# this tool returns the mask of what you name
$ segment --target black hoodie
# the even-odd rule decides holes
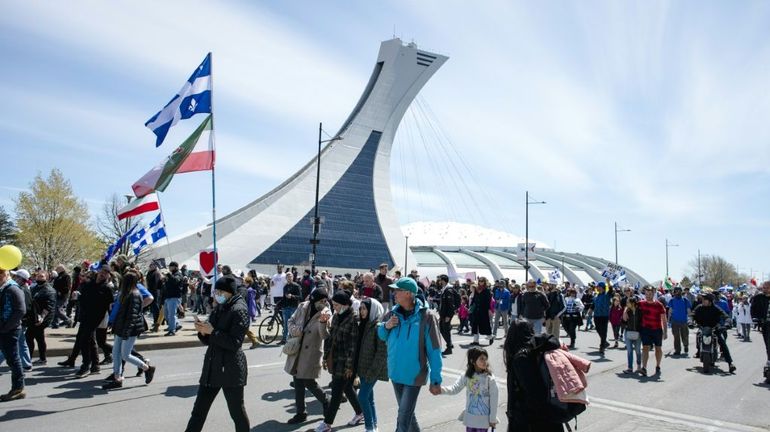
[[[524,320],[517,320],[511,325],[504,345],[507,376],[507,382],[509,431],[562,431],[563,427],[561,423],[550,421],[549,389],[540,372],[540,360],[544,352],[560,348],[560,342],[555,336],[545,334],[535,335],[531,324]]]

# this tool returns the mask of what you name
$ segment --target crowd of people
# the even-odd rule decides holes
[[[715,327],[720,350],[732,374],[736,370],[727,345],[727,330],[733,322],[742,340],[750,343],[752,328],[761,330],[770,363],[770,310],[770,281],[753,295],[701,290],[696,293],[688,287],[664,288],[615,286],[606,281],[583,287],[530,280],[521,285],[511,280],[490,281],[486,278],[453,282],[444,274],[429,283],[414,271],[404,278],[383,264],[375,271],[335,276],[279,266],[273,276],[237,272],[226,265],[217,266],[217,278],[206,278],[171,261],[166,269],[153,262],[144,273],[120,255],[113,262],[94,265],[86,261],[69,272],[63,264],[51,271],[0,270],[0,348],[12,372],[11,391],[0,398],[4,402],[25,397],[24,372],[47,364],[45,330],[62,326],[79,326],[71,354],[58,365],[75,368],[78,357],[82,358],[76,377],[99,373],[101,365],[113,365],[102,387],[107,390],[122,387],[126,362],[135,366],[148,385],[153,379],[156,367],[133,346],[143,332],[158,332],[165,322],[164,335],[173,338],[182,327],[177,318],[192,310],[198,339],[207,347],[197,394],[186,431],[201,431],[215,396],[222,390],[237,432],[250,430],[244,397],[249,365],[241,347],[248,336],[254,348],[259,344],[249,326],[270,306],[281,310],[285,324],[280,342],[295,395],[295,415],[285,421],[293,425],[307,422],[306,391],[323,406],[323,417],[315,431],[328,432],[336,422],[340,404],[347,401],[355,411],[347,425],[363,425],[366,431],[379,430],[373,391],[378,381],[391,381],[398,408],[396,431],[420,430],[415,413],[420,391],[426,386],[432,395],[466,393],[466,407],[461,417],[468,431],[488,430],[498,425],[499,394],[483,343],[493,344],[502,329],[508,403],[506,413],[510,430],[535,431],[563,430],[563,424],[585,408],[585,376],[591,364],[570,353],[575,349],[577,331],[596,330],[599,356],[611,347],[627,351],[627,374],[646,375],[651,350],[655,357],[654,375],[661,375],[662,341],[672,334],[675,356],[689,356],[691,326]],[[468,370],[452,385],[444,385],[442,378],[443,358],[453,353],[452,335],[468,333],[473,336],[466,353]],[[323,370],[331,375],[330,394],[323,391],[318,383]],[[553,388],[568,410],[557,411],[549,396]],[[561,382],[584,383],[576,388],[560,388]],[[559,339],[563,327],[570,343],[562,345]],[[552,380],[554,373],[570,373],[567,379]]]

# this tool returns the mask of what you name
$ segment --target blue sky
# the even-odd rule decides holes
[[[670,249],[670,271],[677,279],[697,252],[722,255],[745,271],[770,274],[765,247],[769,240],[770,145],[770,4],[763,2],[511,2],[507,1],[273,2],[37,2],[9,1],[0,6],[0,49],[5,60],[0,70],[0,144],[7,155],[0,187],[0,204],[12,211],[12,200],[37,172],[60,168],[95,214],[111,193],[130,194],[130,185],[182,141],[199,121],[182,121],[159,150],[144,122],[167,102],[209,50],[213,53],[218,162],[218,213],[223,216],[267,192],[313,157],[319,121],[333,134],[349,113],[368,79],[380,42],[395,35],[451,57],[420,94],[420,106],[408,112],[396,139],[392,163],[393,189],[402,222],[454,219],[524,235],[524,191],[549,204],[530,209],[530,236],[564,250],[613,258],[613,221],[633,231],[620,234],[620,261],[654,281],[665,273],[665,238],[681,246]],[[161,199],[172,238],[210,221],[210,177],[202,172],[178,176]],[[446,176],[453,176],[475,195],[474,203],[461,191],[446,195]],[[440,132],[425,124],[427,111]]]

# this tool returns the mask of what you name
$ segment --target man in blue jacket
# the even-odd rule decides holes
[[[420,431],[414,412],[421,387],[430,379],[430,392],[435,395],[441,392],[442,376],[441,378],[442,361],[438,323],[436,317],[421,300],[416,298],[418,287],[414,279],[406,277],[389,286],[393,290],[395,306],[383,317],[383,321],[378,326],[378,337],[387,343],[388,355],[388,375],[393,384],[398,404],[398,414],[396,432]]]
[[[609,282],[608,279],[607,283],[603,282],[599,282],[597,285],[597,294],[593,302],[594,312],[594,320],[597,332],[600,338],[600,345],[599,352],[604,355],[605,349],[610,345],[607,341],[607,335],[611,297]]]
[[[492,332],[493,337],[496,337],[499,321],[502,320],[502,324],[506,337],[508,333],[509,321],[509,317],[511,309],[511,293],[506,286],[506,281],[502,280],[496,282],[493,292],[493,296],[495,301],[495,311]]]

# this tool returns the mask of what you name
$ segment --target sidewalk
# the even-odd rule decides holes
[[[197,337],[197,333],[194,329],[194,321],[192,313],[188,313],[186,317],[177,321],[182,325],[182,329],[174,336],[164,336],[163,325],[157,333],[147,332],[143,334],[138,338],[135,346],[139,352],[154,350],[203,346]],[[74,345],[78,328],[68,328],[60,327],[56,329],[49,328],[45,330],[48,357],[60,357],[69,355]],[[108,343],[112,344],[113,339],[113,335],[108,334]],[[252,330],[256,331],[257,327],[252,324]],[[201,319],[206,320],[206,316],[200,316]],[[244,343],[251,343],[246,338]],[[102,355],[100,349],[98,354]],[[151,316],[149,320],[151,323]]]

